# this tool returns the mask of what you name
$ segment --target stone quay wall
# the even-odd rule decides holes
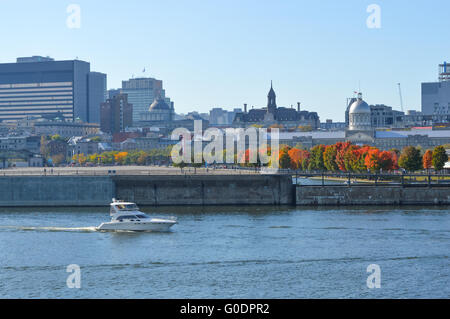
[[[296,189],[296,205],[300,206],[345,205],[450,205],[450,187],[435,187],[431,188],[425,187],[379,186],[324,186],[298,186]]]
[[[113,198],[135,202],[139,205],[161,206],[180,205],[293,205],[296,200],[291,178],[287,176],[267,175],[220,175],[202,176],[198,175],[130,176],[120,176],[14,176],[0,177],[0,207],[17,207],[86,206],[101,206],[108,205]]]

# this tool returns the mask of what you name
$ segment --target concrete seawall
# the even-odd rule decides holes
[[[296,190],[296,204],[300,206],[341,205],[450,205],[450,187],[444,187],[430,188],[422,187],[412,187],[390,186],[377,187],[373,186],[354,186],[350,187],[340,186],[299,186]]]
[[[244,176],[201,176],[189,175],[187,176],[162,176],[140,177],[114,177],[118,198],[135,202],[145,205],[157,206],[178,205],[294,205],[294,194],[292,190],[292,182],[289,176],[266,176],[262,175]]]
[[[0,207],[18,207],[87,206],[108,206],[112,198],[133,201],[140,205],[157,206],[208,205],[294,205],[303,206],[326,205],[450,205],[450,187],[428,187],[374,186],[354,186],[350,187],[340,186],[294,186],[290,176],[272,175],[155,175],[144,176],[34,176],[0,177]]]
[[[0,206],[4,207],[21,206],[37,206],[41,207],[60,206],[98,206],[107,205],[113,197],[115,192],[115,186],[110,177],[59,177],[43,176],[37,177],[21,176],[19,177],[0,177]]]
[[[107,206],[114,197],[119,199],[133,201],[140,205],[162,206],[177,205],[291,205],[295,203],[295,196],[292,186],[292,180],[289,176],[245,175],[216,176],[182,175],[174,176],[170,175],[162,176],[91,176],[36,176],[0,177],[0,207],[22,206],[27,207],[76,206]]]

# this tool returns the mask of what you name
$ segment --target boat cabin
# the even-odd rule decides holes
[[[134,203],[128,202],[124,202],[118,201],[114,199],[112,204],[111,202],[110,213],[110,215],[132,213],[140,213],[139,210],[138,206]]]
[[[116,218],[116,220],[121,222],[124,221],[138,221],[138,222],[144,219],[148,219],[150,218],[148,215],[144,214],[140,213],[142,214],[132,215],[121,215]]]

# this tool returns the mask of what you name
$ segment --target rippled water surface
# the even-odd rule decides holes
[[[0,209],[0,297],[6,298],[268,298],[450,298],[450,216],[448,207],[428,208],[415,207],[403,208],[380,207],[328,208],[306,209],[271,207],[195,207],[169,208],[143,208],[150,214],[177,216],[180,222],[171,233],[103,233],[95,231],[95,226],[109,219],[108,208]],[[382,274],[382,288],[373,290],[367,288],[367,267],[371,264],[380,265]],[[66,284],[67,274],[66,269],[71,263],[81,266],[81,289],[69,289]]]

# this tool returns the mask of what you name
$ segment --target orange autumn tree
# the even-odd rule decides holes
[[[370,148],[367,152],[365,159],[365,165],[370,171],[375,172],[381,170],[386,171],[390,171],[398,169],[398,166],[395,153],[387,151],[381,151],[375,148]]]
[[[365,158],[365,161],[364,161],[366,168],[373,172],[377,171],[381,168],[380,165],[380,154],[381,152],[377,149],[369,149]]]
[[[348,149],[352,146],[351,142],[340,142],[336,143],[336,157],[335,162],[339,170],[344,171],[346,171],[345,156],[347,152]]]
[[[392,170],[397,170],[399,169],[399,165],[398,162],[399,156],[396,150],[392,150],[390,151],[393,163],[393,167]]]
[[[118,152],[120,153],[114,154],[115,163],[116,162],[122,165],[124,164],[128,155],[128,152]]]
[[[427,170],[430,170],[432,168],[433,152],[431,150],[427,150],[424,155],[423,158],[423,168]]]
[[[344,159],[345,167],[346,171],[357,172],[363,172],[367,171],[366,158],[368,154],[369,150],[374,149],[366,145],[362,147],[355,145],[350,145],[345,152]]]
[[[347,149],[346,150],[344,156],[344,160],[345,170],[348,171],[355,172],[360,171],[358,168],[358,163],[360,163],[362,154],[360,150],[360,147],[356,145],[352,145]],[[363,171],[366,168],[364,167]]]
[[[394,156],[395,152],[381,151],[379,155],[379,167],[384,171],[390,171],[398,169],[398,165],[396,160]]]
[[[301,164],[302,152],[301,150],[296,148],[293,148],[288,151],[288,152],[291,162],[291,168],[295,170],[301,169]]]

